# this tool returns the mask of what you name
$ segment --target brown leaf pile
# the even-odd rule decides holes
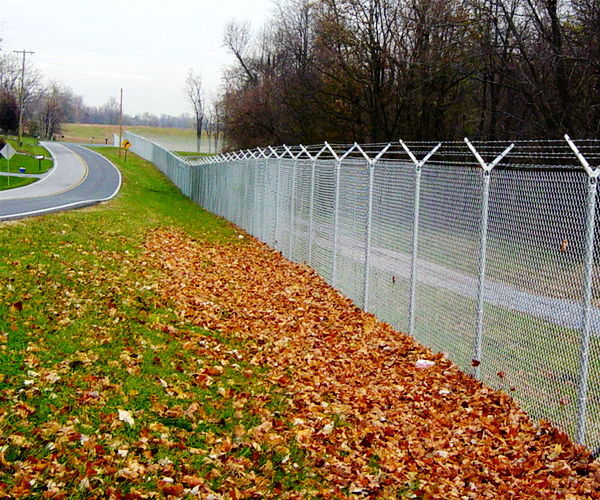
[[[327,480],[326,491],[332,496],[352,495],[390,497],[409,490],[425,498],[600,498],[600,467],[582,447],[573,444],[566,435],[544,423],[536,424],[505,394],[488,388],[464,373],[440,354],[435,354],[354,306],[307,267],[288,262],[276,252],[255,241],[248,245],[204,246],[183,234],[164,230],[153,233],[146,244],[148,263],[163,270],[161,286],[165,298],[176,303],[181,320],[242,338],[254,346],[252,362],[269,368],[270,379],[281,387],[289,399],[289,413],[281,417],[290,423],[281,434],[295,438]],[[434,361],[433,367],[425,363],[415,364],[420,360]]]

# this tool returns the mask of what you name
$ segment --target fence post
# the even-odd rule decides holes
[[[302,153],[301,151],[296,157],[286,145],[286,150],[291,157],[293,161],[292,168],[292,186],[290,200],[290,210],[289,231],[288,254],[288,259],[293,262],[293,246],[294,240],[293,236],[294,232],[294,225],[295,209],[294,205],[296,177],[296,169],[297,159]]]
[[[242,219],[242,227],[249,233],[251,233],[251,213],[249,209],[250,203],[250,179],[251,151],[247,150],[245,154],[245,159],[243,169],[243,177],[244,187],[243,194]]]
[[[252,207],[251,215],[250,232],[254,237],[258,238],[257,229],[256,230],[257,224],[257,190],[256,173],[257,155],[254,151],[250,151],[251,156],[250,167]]]
[[[474,374],[476,378],[480,378],[480,369],[482,348],[483,330],[483,317],[484,297],[485,275],[487,248],[488,219],[489,211],[489,192],[491,172],[494,167],[513,149],[514,143],[507,148],[490,164],[486,164],[469,140],[465,138],[465,142],[478,161],[483,170],[483,191],[481,223],[481,233],[479,263],[478,298],[477,303],[477,317],[474,348],[474,357],[473,361],[474,369]]]
[[[332,264],[332,269],[331,286],[336,289],[337,269],[337,251],[339,235],[339,212],[340,198],[341,164],[343,159],[351,153],[355,149],[356,143],[340,157],[339,157],[327,142],[325,142],[325,145],[331,153],[336,161],[335,195],[334,220],[334,226]]]
[[[243,166],[242,176],[243,182],[243,201],[241,209],[241,227],[249,233],[250,231],[250,216],[248,208],[249,200],[249,166],[250,152],[248,149],[245,153],[245,158]]]
[[[263,166],[262,171],[263,171],[262,180],[262,191],[261,230],[261,241],[266,242],[265,234],[266,218],[266,183],[267,161],[268,157],[264,151],[257,147],[257,149],[261,155],[263,162],[262,161]],[[258,162],[259,168],[260,172],[260,162]]]
[[[335,152],[327,142],[325,142],[325,146],[329,151],[335,160],[336,161],[335,170],[335,179],[334,190],[335,194],[334,199],[334,215],[333,228],[332,251],[332,263],[331,286],[336,289],[337,258],[336,251],[337,251],[338,233],[339,209],[340,180],[341,168],[341,160]]]
[[[281,167],[281,155],[277,154],[277,153],[270,145],[269,148],[274,155],[277,159],[277,183],[275,187],[275,245],[274,245],[276,249],[279,241],[278,236],[278,232],[279,226],[278,222],[279,218],[279,183]]]
[[[363,310],[368,311],[370,268],[371,238],[372,240],[372,223],[373,201],[374,176],[375,164],[387,150],[391,147],[390,143],[372,159],[367,155],[359,145],[355,143],[355,147],[363,156],[367,162],[369,170],[369,176],[367,208],[366,238],[364,262],[365,267],[363,289]]]
[[[374,164],[368,160],[369,177],[368,192],[367,226],[366,227],[366,239],[364,263],[365,267],[364,275],[363,298],[363,309],[368,312],[368,301],[370,270],[369,266],[371,241],[372,221],[373,192],[374,176]]]
[[[288,259],[293,262],[293,254],[294,232],[295,203],[295,188],[296,180],[297,158],[295,157],[293,158],[292,175],[292,185],[290,201],[290,214],[289,233]]]
[[[420,162],[414,155],[402,140],[399,140],[401,145],[415,165],[415,190],[414,199],[413,222],[413,236],[412,247],[411,270],[410,303],[409,301],[409,334],[413,337],[415,336],[414,329],[416,313],[416,293],[417,271],[418,238],[419,228],[420,202],[420,190],[422,167],[441,146],[439,142]]]
[[[567,134],[565,139],[588,174],[588,183],[586,209],[586,231],[582,311],[581,332],[580,369],[578,387],[578,409],[576,439],[579,444],[584,444],[586,431],[587,410],[590,348],[591,336],[591,323],[593,280],[595,216],[597,199],[597,180],[600,173],[600,168],[593,169]]]
[[[328,148],[325,145],[316,155],[312,160],[311,173],[311,192],[309,210],[309,230],[308,253],[308,265],[312,267],[312,258],[313,236],[313,226],[314,206],[315,184],[315,176],[316,164],[317,160],[322,153]]]
[[[271,194],[271,176],[269,173],[270,169],[271,157],[274,156],[273,150],[274,149],[270,148],[271,151],[266,156],[264,162],[264,174],[263,179],[264,187],[263,196],[264,194],[263,205],[263,223],[265,227],[263,234],[263,242],[270,244],[269,238],[270,238],[269,232],[266,227],[267,223],[268,214],[267,213],[267,206],[271,206],[270,204],[272,199]]]

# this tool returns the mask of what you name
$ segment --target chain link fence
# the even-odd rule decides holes
[[[139,136],[127,132],[135,153],[157,165],[184,193],[206,209],[229,220],[283,253],[288,259],[312,266],[325,280],[362,307],[435,351],[443,352],[458,365],[491,386],[509,392],[533,418],[545,418],[594,451],[600,447],[600,242],[596,180],[600,171],[589,167],[600,159],[600,141],[565,141],[460,143],[332,144],[259,149],[193,159],[180,157]]]

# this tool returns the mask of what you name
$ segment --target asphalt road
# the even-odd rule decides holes
[[[55,159],[54,166],[45,177],[33,184],[19,188],[0,192],[0,220],[9,220],[87,206],[113,198],[118,193],[121,183],[121,174],[114,165],[99,154],[77,145],[69,144],[43,143]]]

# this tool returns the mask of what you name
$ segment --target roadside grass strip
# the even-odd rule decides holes
[[[38,180],[37,178],[33,178],[10,176],[4,176],[0,175],[0,191],[3,190],[11,189],[28,185]]]
[[[156,273],[149,267],[141,248],[148,231],[165,224],[182,230],[206,243],[229,242],[237,246],[236,231],[183,197],[157,170],[132,155],[124,167],[124,185],[116,200],[91,208],[0,224],[0,471],[0,497],[53,498],[127,498],[205,496],[214,491],[270,491],[277,487],[286,491],[300,491],[315,481],[316,472],[307,469],[298,443],[278,441],[266,450],[257,445],[252,433],[269,416],[282,411],[286,401],[278,387],[269,382],[266,368],[250,363],[244,343],[198,327],[181,325],[178,312],[160,298]],[[291,474],[284,474],[277,463],[288,460]],[[115,150],[107,156],[118,164]]]
[[[51,156],[47,149],[39,145],[36,138],[23,137],[21,146],[18,146],[18,138],[14,136],[9,136],[7,141],[17,152],[9,162],[4,158],[0,156],[0,172],[19,172],[19,168],[24,168],[26,173],[31,174],[46,173],[53,165],[53,161]],[[40,161],[33,157],[37,155],[44,156],[44,159]]]
[[[506,394],[487,388],[458,370],[455,365],[359,309],[328,286],[308,267],[288,262],[276,252],[189,201],[154,167],[131,153],[125,165],[114,148],[99,148],[123,173],[123,187],[115,199],[93,207],[0,224],[0,498],[202,498],[211,500],[253,498],[599,498],[600,468],[587,451],[545,423],[533,423]]]

